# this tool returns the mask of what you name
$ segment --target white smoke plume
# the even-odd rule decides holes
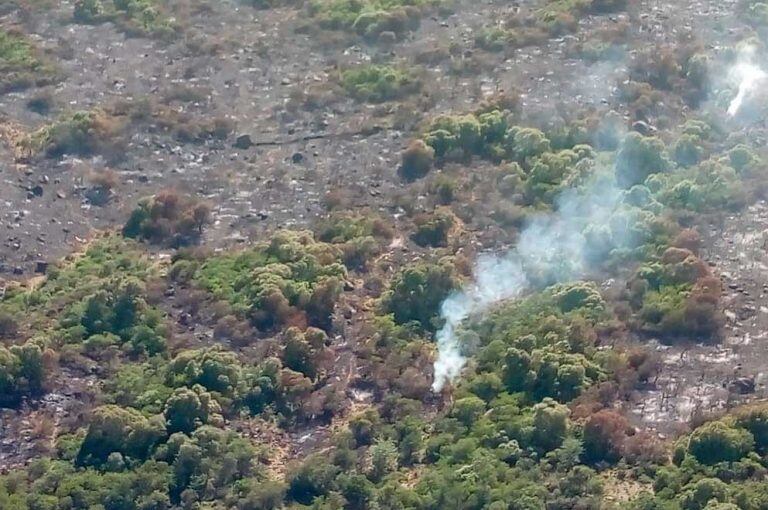
[[[612,226],[610,220],[622,200],[622,192],[614,185],[612,174],[595,179],[580,189],[570,189],[562,194],[557,202],[556,212],[535,218],[523,231],[516,246],[507,253],[500,255],[485,254],[478,258],[474,272],[474,281],[463,289],[450,295],[442,304],[440,313],[445,325],[437,332],[438,358],[434,364],[435,375],[432,390],[437,392],[459,375],[466,362],[457,333],[460,324],[469,317],[486,310],[496,303],[520,296],[524,291],[541,283],[550,284],[572,280],[585,272],[590,258],[590,247],[585,234],[593,229],[602,229],[609,233],[615,247],[624,246],[628,240],[627,232],[619,220]]]
[[[768,76],[759,65],[755,64],[755,47],[751,45],[745,47],[740,51],[736,65],[729,71],[729,80],[738,84],[738,89],[737,94],[731,102],[727,110],[728,116],[735,116],[743,106],[745,100],[757,91],[759,86]]]

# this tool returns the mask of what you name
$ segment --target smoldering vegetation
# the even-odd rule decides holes
[[[0,165],[3,235],[0,245],[0,508],[13,510],[340,509],[346,510],[645,509],[758,509],[766,498],[766,283],[765,74],[766,7],[759,1],[649,2],[642,0],[553,0],[525,2],[450,0],[83,1],[56,3],[35,0],[0,5]]]

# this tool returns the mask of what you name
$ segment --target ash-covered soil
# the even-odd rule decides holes
[[[279,226],[305,226],[324,213],[323,198],[327,192],[342,192],[352,205],[366,205],[392,216],[398,212],[390,198],[405,189],[395,172],[410,129],[426,114],[467,110],[495,92],[517,89],[521,92],[523,115],[548,119],[561,110],[589,107],[626,113],[616,88],[627,77],[626,61],[652,43],[670,43],[690,33],[716,47],[736,41],[741,28],[733,15],[733,2],[639,2],[625,13],[583,17],[578,32],[540,45],[495,54],[472,48],[473,33],[513,15],[520,6],[503,2],[460,1],[450,16],[425,18],[417,32],[387,50],[362,44],[321,44],[314,35],[299,32],[302,11],[292,8],[257,10],[235,2],[209,4],[197,11],[170,3],[185,22],[184,38],[172,44],[126,35],[111,24],[85,25],[72,22],[72,3],[63,1],[30,17],[14,10],[0,19],[2,26],[20,26],[55,58],[65,78],[50,91],[55,99],[53,111],[45,116],[29,111],[25,103],[41,91],[33,89],[0,96],[0,116],[20,131],[33,131],[63,111],[86,110],[124,100],[170,97],[192,89],[195,101],[169,103],[171,108],[200,118],[218,116],[235,122],[235,131],[225,140],[199,144],[183,143],[165,134],[150,133],[144,124],[131,134],[116,161],[74,159],[42,160],[31,166],[18,165],[7,151],[1,161],[3,224],[7,232],[0,247],[3,277],[23,277],[33,271],[37,260],[53,260],[71,251],[90,229],[120,224],[139,199],[167,186],[203,194],[216,204],[216,227],[209,230],[206,241],[218,244],[237,242]],[[447,50],[452,44],[463,50],[460,55],[419,67],[426,86],[419,100],[399,111],[394,105],[362,105],[343,97],[314,109],[304,108],[302,96],[330,85],[342,67],[387,57],[412,63],[428,51]],[[631,21],[629,45],[612,61],[593,64],[570,55],[567,48],[582,36]],[[88,170],[114,167],[120,178],[111,203],[104,207],[90,206],[86,197]],[[448,67],[470,56],[483,64],[462,74],[448,72]],[[242,150],[232,146],[240,135],[248,135],[254,146]]]
[[[661,357],[661,372],[647,391],[640,392],[632,410],[634,415],[664,433],[684,429],[691,420],[715,416],[746,402],[765,399],[768,394],[768,269],[768,203],[761,201],[736,214],[729,215],[721,222],[711,224],[706,236],[702,257],[719,273],[723,286],[726,322],[722,342],[709,344],[691,343],[664,345],[653,339],[652,344]]]

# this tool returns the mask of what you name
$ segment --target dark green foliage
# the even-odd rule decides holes
[[[167,490],[171,501],[176,505],[185,500],[213,501],[228,498],[227,494],[235,491],[240,487],[244,487],[244,481],[257,475],[259,452],[249,441],[230,431],[225,431],[209,426],[202,426],[189,436],[179,433],[171,435],[166,444],[157,450],[156,457],[171,465],[171,479]]]
[[[431,169],[435,155],[435,150],[431,147],[421,140],[413,140],[402,154],[402,163],[399,169],[399,173],[405,180],[412,181],[421,178],[428,174]]]
[[[379,217],[372,215],[364,215],[340,213],[334,214],[320,222],[315,229],[318,240],[323,242],[335,244],[341,249],[344,263],[349,269],[365,268],[368,261],[380,253],[384,244],[389,242],[393,236],[393,230],[391,226]]]
[[[98,21],[104,13],[104,7],[100,0],[77,0],[74,5],[74,10],[73,14],[76,21],[82,23],[94,23]]]
[[[99,354],[99,348],[129,342],[133,352],[154,355],[165,351],[167,334],[161,312],[147,304],[143,297],[143,287],[137,280],[113,280],[99,290],[71,308],[61,320],[61,327],[65,329],[67,336],[71,342],[83,341],[85,346],[97,358]]]
[[[10,313],[2,310],[0,310],[0,339],[9,339],[15,336],[18,330],[18,322],[14,316]]]
[[[334,0],[326,1],[314,0],[309,3],[309,14],[322,27],[327,29],[352,31],[370,40],[376,40],[382,32],[392,32],[399,36],[418,27],[422,14],[422,7],[439,4],[441,0]]]
[[[30,343],[19,346],[13,346],[8,349],[0,345],[0,408],[13,406],[17,405],[23,396],[37,396],[42,392],[48,374],[45,365],[42,351],[38,345]]]
[[[700,463],[711,464],[724,461],[736,461],[742,458],[752,451],[755,443],[754,438],[749,431],[733,427],[722,421],[715,421],[704,424],[693,432],[689,440],[688,450]]]
[[[715,502],[724,503],[728,497],[728,486],[722,481],[715,478],[704,478],[692,485],[680,498],[681,506],[684,510],[702,510],[710,507],[710,502]],[[713,505],[714,508],[720,508],[716,505]]]
[[[737,209],[745,203],[747,194],[742,181],[735,169],[727,165],[723,161],[707,160],[688,169],[662,175],[655,175],[648,179],[647,184],[654,193],[659,203],[681,209],[688,209],[694,211],[707,211],[727,209]]]
[[[303,504],[311,504],[313,500],[319,496],[327,495],[330,491],[336,488],[336,483],[335,479],[339,472],[339,468],[328,463],[326,458],[321,455],[314,455],[307,458],[290,477],[288,495],[292,499]]]
[[[99,0],[77,0],[75,3],[73,17],[77,23],[94,24],[108,21],[113,23],[120,29],[130,35],[144,36],[165,39],[170,39],[179,30],[176,21],[166,11],[162,3],[154,0],[112,0],[105,5]]]
[[[404,269],[394,278],[390,291],[383,297],[383,306],[388,313],[392,313],[396,322],[402,324],[414,321],[418,322],[422,328],[429,330],[435,327],[434,320],[439,312],[439,308],[445,298],[454,290],[458,288],[458,281],[448,261],[437,264],[418,264]]]
[[[240,363],[235,353],[218,348],[191,350],[180,352],[167,366],[166,377],[167,384],[172,387],[192,387],[198,384],[207,390],[227,396],[232,396],[237,388],[241,374]]]
[[[736,425],[748,431],[752,434],[755,441],[756,450],[764,455],[768,449],[768,407],[764,404],[754,404],[744,408],[738,409],[735,413]]]
[[[218,406],[209,393],[200,390],[199,386],[192,390],[185,387],[176,389],[166,402],[164,412],[168,433],[181,432],[189,434],[198,427],[211,421],[214,413],[218,410]]]
[[[561,446],[568,432],[568,420],[569,412],[568,408],[546,397],[543,401],[533,407],[533,443],[545,451],[550,451]]]
[[[321,362],[321,357],[328,342],[328,338],[324,331],[314,328],[308,328],[305,332],[301,332],[298,328],[289,328],[285,334],[285,345],[282,357],[284,365],[288,368],[302,373],[310,379],[314,379],[317,377]]]
[[[110,454],[117,453],[128,459],[143,460],[147,458],[156,444],[165,437],[166,432],[162,421],[146,418],[133,409],[125,409],[112,405],[107,405],[96,409],[92,414],[87,433],[78,453],[76,463],[81,466],[91,465],[99,466],[106,462]]]
[[[629,188],[634,185],[643,183],[650,175],[670,170],[670,164],[663,144],[658,138],[646,137],[632,131],[625,138],[621,148],[617,155],[615,168],[617,184],[624,188]]]
[[[537,401],[549,396],[565,403],[576,397],[588,386],[602,377],[601,368],[589,358],[593,353],[594,333],[591,329],[594,323],[604,316],[604,303],[594,287],[583,282],[570,285],[553,287],[537,295],[500,308],[474,328],[480,337],[481,347],[477,354],[479,373],[491,372],[496,374],[509,392],[524,392]]]

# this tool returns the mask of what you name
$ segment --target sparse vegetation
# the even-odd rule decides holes
[[[102,23],[108,21],[114,23],[129,35],[155,37],[161,39],[169,39],[174,36],[179,29],[178,25],[171,16],[167,13],[163,4],[154,0],[108,0],[104,3],[100,0],[77,0],[74,5],[73,17],[76,22],[88,24]]]
[[[0,29],[0,93],[21,89],[32,86],[48,85],[56,82],[59,76],[59,72],[51,61],[20,32],[14,30]]]

